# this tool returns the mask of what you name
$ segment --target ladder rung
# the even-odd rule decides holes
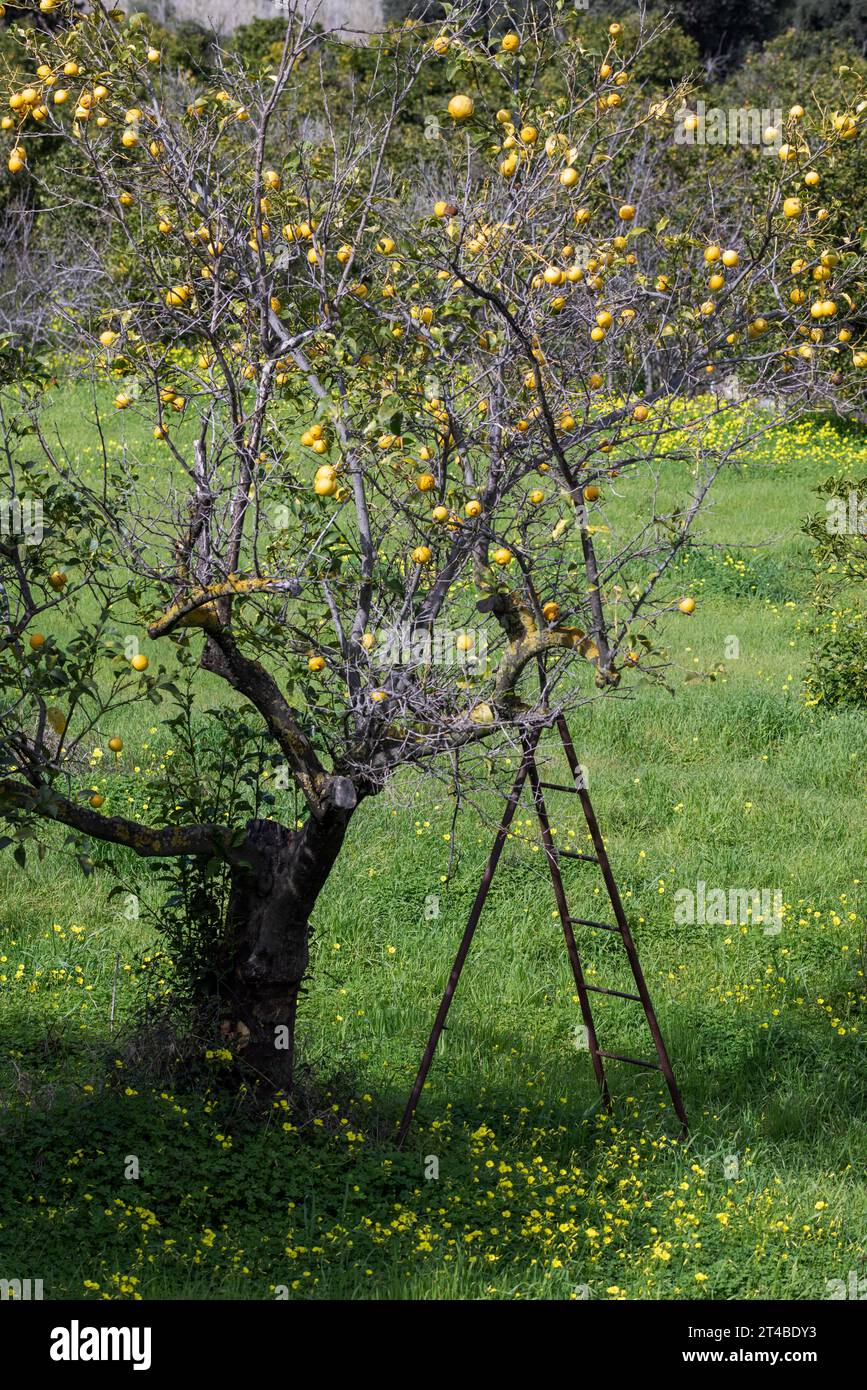
[[[572,850],[563,849],[557,851],[559,856],[575,859],[598,865],[599,861],[597,857]]]
[[[570,916],[568,920],[574,925],[578,925],[588,927],[620,932],[621,928],[615,925],[588,919],[577,919]]]
[[[538,784],[540,788],[570,794],[578,794],[578,787],[541,781]]]
[[[647,1069],[662,1070],[658,1063],[651,1062],[622,1055],[599,1051],[598,1056],[604,1058],[619,1061]]]
[[[609,988],[585,984],[585,988],[589,991],[622,998],[638,1002],[642,1002],[640,996],[631,993]]]

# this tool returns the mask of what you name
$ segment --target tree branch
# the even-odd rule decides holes
[[[188,826],[171,826],[155,829],[121,817],[104,816],[61,795],[46,784],[31,786],[6,778],[0,780],[0,814],[14,810],[34,813],[44,818],[57,821],[91,837],[127,847],[142,857],[167,857],[187,855],[225,855],[229,857],[237,850],[236,837],[231,827],[207,823]]]

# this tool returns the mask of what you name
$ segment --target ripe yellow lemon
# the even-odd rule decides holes
[[[474,707],[471,712],[470,717],[473,722],[484,725],[490,724],[494,722],[494,713],[490,705],[486,703],[482,703]]]
[[[56,734],[61,735],[65,733],[67,725],[67,720],[62,710],[55,706],[50,706],[46,712],[46,717],[50,726]]]
[[[474,114],[474,103],[472,98],[466,95],[459,94],[452,97],[447,105],[448,113],[453,120],[458,121],[469,119]]]
[[[695,599],[691,597],[684,597],[678,604],[679,610],[685,614],[689,614],[693,613],[696,607]]]
[[[133,669],[138,672],[143,672],[148,668],[149,662],[148,657],[143,654],[136,654],[131,660],[130,664]]]

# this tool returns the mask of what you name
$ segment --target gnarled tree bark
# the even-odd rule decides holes
[[[251,820],[240,862],[234,869],[227,922],[226,965],[221,1005],[224,1032],[239,1040],[238,1057],[267,1086],[288,1092],[292,1086],[295,1056],[294,1034],[298,999],[309,961],[310,915],[342,846],[355,803],[354,789],[343,779],[335,779],[343,785],[322,817],[311,817],[300,830],[293,830],[275,821]]]

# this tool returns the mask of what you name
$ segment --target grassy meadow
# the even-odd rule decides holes
[[[650,686],[588,706],[571,724],[692,1125],[683,1142],[658,1076],[610,1063],[613,1114],[600,1113],[589,1058],[576,1036],[580,1015],[548,878],[526,804],[497,876],[406,1151],[390,1144],[489,849],[495,805],[455,815],[446,784],[405,776],[354,818],[344,857],[315,910],[311,974],[299,1013],[303,1093],[296,1107],[277,1101],[268,1116],[219,1083],[225,1059],[212,1049],[195,1076],[158,1070],[140,1027],[142,1002],[168,968],[150,918],[125,919],[118,882],[155,907],[161,896],[157,867],[104,846],[89,878],[61,848],[20,872],[0,861],[0,1071],[4,1176],[0,1196],[0,1274],[44,1279],[46,1298],[827,1298],[827,1281],[866,1272],[867,1022],[865,1015],[865,714],[808,703],[802,680],[810,649],[810,569],[803,520],[820,506],[812,489],[832,470],[866,471],[867,435],[812,419],[773,434],[719,481],[703,532],[716,546],[688,560],[681,582],[699,601],[695,616],[671,618],[665,633],[675,696]],[[150,704],[125,707],[113,729],[126,743],[118,765],[99,744],[81,780],[107,794],[106,811],[147,814],[149,777],[171,758]],[[677,925],[674,893],[701,880],[710,887],[782,890],[783,931],[768,935],[763,922]],[[602,998],[595,1011],[603,1048],[650,1056],[633,1004]],[[622,988],[629,979],[618,940],[589,930],[578,940],[590,981]],[[58,391],[55,423],[68,448],[87,465],[93,445],[84,390]],[[576,916],[604,916],[598,872],[577,862],[563,867]],[[552,797],[549,808],[560,844],[586,837],[576,801]]]

